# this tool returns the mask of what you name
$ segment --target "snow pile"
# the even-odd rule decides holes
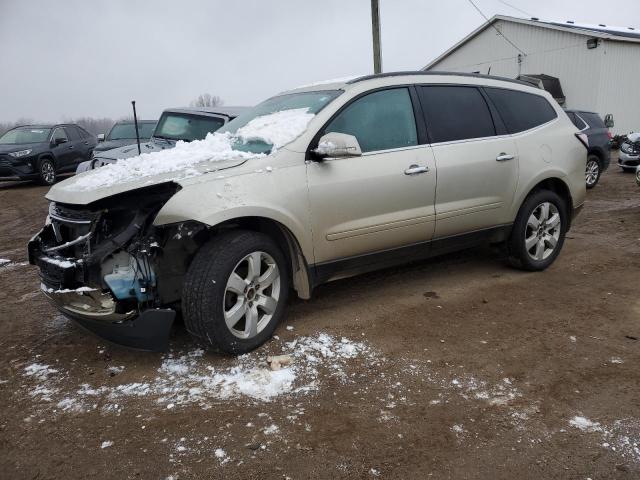
[[[583,431],[591,432],[596,431],[601,431],[602,429],[599,423],[593,422],[585,417],[581,416],[574,416],[569,422],[569,424]]]
[[[30,387],[29,394],[45,402],[51,402],[61,411],[76,412],[99,408],[106,412],[120,412],[126,402],[141,398],[148,399],[166,410],[188,405],[198,405],[204,408],[210,408],[212,403],[234,399],[244,399],[248,401],[269,402],[282,395],[306,394],[319,389],[326,378],[333,378],[344,384],[352,381],[349,372],[354,361],[368,366],[377,362],[377,356],[367,345],[344,338],[338,339],[325,333],[314,336],[303,337],[284,345],[284,349],[293,359],[291,364],[277,371],[270,370],[265,363],[265,352],[255,352],[226,361],[214,356],[205,356],[203,349],[196,349],[186,352],[166,354],[157,370],[157,375],[152,380],[129,383],[117,383],[118,376],[108,375],[109,381],[101,385],[80,384],[75,386],[69,385],[68,372],[60,372],[44,364],[35,363],[25,368],[23,375],[34,379],[35,385]]]
[[[314,114],[308,112],[308,108],[300,108],[280,111],[272,114],[259,117],[252,120],[246,125],[238,130],[235,136],[244,143],[252,141],[261,141],[274,146],[274,150],[293,141],[305,131]]]
[[[0,266],[4,266],[6,264],[11,263],[11,260],[7,259],[0,259]]]
[[[302,134],[314,115],[308,112],[307,108],[280,111],[253,119],[235,134],[227,133],[209,133],[205,139],[189,142],[178,141],[174,148],[143,154],[116,162],[91,171],[79,177],[62,188],[69,191],[86,191],[125,182],[129,182],[156,175],[177,172],[176,179],[192,177],[204,173],[194,168],[205,162],[217,162],[231,160],[245,160],[266,155],[234,150],[233,147],[236,142],[263,141],[273,146],[274,151],[292,141]]]

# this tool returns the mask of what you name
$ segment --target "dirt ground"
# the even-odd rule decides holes
[[[190,340],[182,325],[175,326],[170,352],[162,354],[136,352],[109,345],[61,317],[40,294],[36,269],[26,264],[25,243],[42,225],[46,213],[45,188],[26,183],[0,184],[0,258],[11,260],[0,267],[0,477],[8,479],[90,478],[109,479],[317,478],[638,479],[640,473],[640,191],[632,178],[613,165],[589,196],[583,212],[574,224],[559,258],[545,273],[525,273],[508,268],[498,252],[483,248],[325,285],[318,289],[311,301],[292,300],[287,317],[267,346],[239,360],[201,352]],[[253,397],[241,381],[244,374],[259,383],[271,374],[260,367],[267,353],[294,352],[293,380],[266,398]]]

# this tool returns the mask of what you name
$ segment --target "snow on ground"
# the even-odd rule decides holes
[[[81,382],[74,385],[68,372],[55,369],[44,363],[33,363],[24,369],[23,376],[33,381],[28,390],[29,395],[64,412],[78,412],[99,408],[106,411],[119,413],[127,401],[138,398],[150,398],[160,408],[170,409],[191,405],[208,408],[215,402],[236,399],[244,399],[251,402],[269,402],[282,395],[305,395],[320,389],[324,380],[332,377],[344,384],[351,382],[348,371],[354,362],[358,364],[370,364],[378,361],[378,355],[366,344],[343,338],[339,339],[326,334],[321,334],[310,337],[301,337],[283,346],[283,353],[291,355],[293,360],[290,366],[274,372],[267,367],[264,353],[256,352],[238,357],[225,366],[214,366],[214,359],[205,355],[203,349],[196,349],[186,352],[173,352],[165,355],[154,379],[119,384],[116,380],[125,367],[112,367],[107,369],[111,381],[96,385]]]
[[[0,259],[0,266],[2,266],[11,262],[11,260],[7,259]]]
[[[78,177],[62,188],[71,191],[86,191],[125,182],[129,182],[161,174],[176,173],[175,179],[187,178],[205,173],[195,168],[205,162],[217,162],[229,160],[245,160],[266,155],[234,150],[233,146],[237,142],[243,143],[260,140],[273,145],[273,151],[289,143],[302,134],[314,115],[309,113],[307,108],[280,111],[255,118],[233,134],[227,133],[209,133],[205,139],[189,142],[178,141],[174,148],[143,154],[116,162],[88,172]]]
[[[9,259],[6,259],[2,258],[4,259],[0,259],[0,273],[11,271],[19,267],[22,267],[28,265],[28,262],[15,262]]]
[[[615,420],[609,427],[602,422],[595,422],[583,416],[575,416],[568,421],[572,427],[576,428],[585,433],[598,433],[601,437],[601,446],[616,453],[626,459],[640,464],[640,421],[636,419],[631,419]]]

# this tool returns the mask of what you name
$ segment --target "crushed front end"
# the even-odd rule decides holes
[[[158,292],[157,263],[166,239],[158,238],[153,221],[158,211],[180,188],[174,183],[165,183],[114,196],[83,206],[51,202],[46,225],[28,244],[29,262],[39,267],[42,291],[62,313],[89,330],[111,341],[131,347],[149,350],[162,350],[166,348],[175,310],[168,308]]]

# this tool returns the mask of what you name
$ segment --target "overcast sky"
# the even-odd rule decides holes
[[[86,116],[119,118],[130,114],[130,100],[136,99],[140,118],[157,118],[163,108],[186,105],[200,93],[208,92],[222,97],[226,105],[251,105],[282,90],[319,80],[372,72],[370,0],[4,0],[0,0],[0,121],[11,121],[20,118],[57,122],[64,118]],[[385,71],[418,69],[485,21],[467,0],[381,0],[383,66]],[[637,0],[474,0],[488,17],[498,13],[519,16],[533,15],[543,19],[621,25],[626,21],[640,24]]]

